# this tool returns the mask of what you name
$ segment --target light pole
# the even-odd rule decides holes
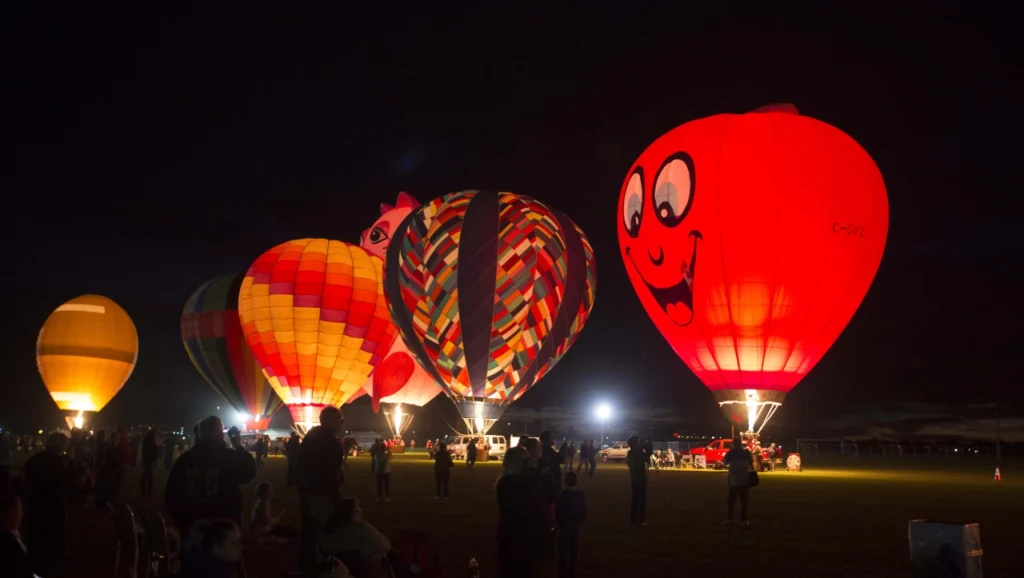
[[[612,407],[607,403],[599,403],[595,409],[595,415],[601,424],[601,438],[597,449],[601,449],[603,447],[603,443],[605,436],[605,426],[607,422],[611,417],[612,413]]]

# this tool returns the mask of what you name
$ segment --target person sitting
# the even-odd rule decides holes
[[[240,528],[233,520],[222,519],[204,521],[196,524],[192,537],[191,544],[187,547],[183,557],[181,573],[182,578],[236,578],[242,575],[242,545]]]
[[[273,485],[267,482],[261,482],[256,489],[257,498],[252,508],[250,530],[252,535],[258,543],[265,541],[272,543],[289,543],[296,542],[302,535],[297,529],[281,525],[279,521],[284,512],[284,508],[275,508],[272,504],[274,490]]]
[[[414,567],[410,567],[392,547],[391,541],[373,526],[363,519],[363,511],[357,498],[347,497],[342,499],[325,525],[318,543],[318,551],[326,557],[332,556],[337,558],[346,565],[354,577],[384,577],[391,576],[391,570],[399,577],[414,575],[419,571]]]

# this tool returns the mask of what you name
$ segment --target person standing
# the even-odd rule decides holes
[[[320,413],[320,425],[309,430],[299,447],[296,476],[300,499],[302,537],[299,558],[298,571],[308,573],[313,569],[317,561],[316,546],[324,525],[341,499],[340,489],[343,482],[344,448],[339,438],[344,420],[340,410],[333,406],[327,406]]]
[[[288,440],[285,444],[285,454],[287,462],[288,471],[287,476],[287,485],[291,486],[296,484],[296,472],[300,447],[300,440],[298,434],[292,431]]]
[[[555,513],[558,535],[558,568],[559,578],[574,578],[578,561],[580,526],[587,516],[587,508],[584,494],[576,488],[578,480],[576,473],[570,471],[565,474],[565,489],[561,492],[556,503]]]
[[[472,438],[468,443],[466,449],[466,461],[467,469],[472,469],[477,459],[478,450],[477,445],[477,438]]]
[[[594,440],[590,440],[588,446],[588,457],[587,464],[588,472],[587,470],[588,477],[593,477],[596,467],[598,451],[595,445]]]
[[[69,440],[67,436],[59,432],[48,435],[43,451],[29,458],[24,465],[24,473],[26,493],[25,539],[28,549],[28,553],[34,572],[41,576],[49,576],[52,568],[63,559],[66,551],[66,539],[67,497],[73,488],[73,475],[69,461],[65,455]]]
[[[140,482],[140,493],[141,497],[146,498],[152,497],[155,472],[157,464],[159,449],[156,439],[155,433],[152,429],[148,431],[143,440],[141,450],[141,459],[143,469]]]
[[[382,501],[390,502],[390,478],[391,472],[390,468],[392,456],[392,452],[390,448],[382,445],[373,456],[371,460],[377,486],[377,501]]]
[[[556,450],[552,435],[550,431],[543,431],[540,437],[542,449],[540,467],[543,474],[548,479],[548,483],[553,490],[552,501],[557,497],[561,490],[562,476],[561,466],[562,462],[559,451]]]
[[[165,492],[165,506],[177,525],[184,541],[195,528],[198,521],[206,519],[228,519],[241,526],[243,502],[241,486],[256,477],[256,467],[252,456],[242,445],[238,429],[233,427],[228,431],[231,447],[226,447],[222,421],[217,416],[209,416],[199,423],[199,436],[194,446],[181,455],[172,467]]]
[[[573,464],[577,451],[577,449],[574,442],[570,441],[567,448],[567,452],[566,457],[567,457],[566,466],[567,466],[566,471],[569,472],[573,470]]]
[[[750,474],[754,469],[754,460],[752,454],[744,447],[740,438],[735,438],[731,449],[723,458],[723,464],[728,467],[728,478],[729,488],[727,502],[727,517],[723,524],[731,526],[734,522],[734,505],[738,498],[741,504],[741,524],[749,528],[748,513],[750,482]]]
[[[434,459],[435,486],[436,490],[435,500],[443,499],[448,500],[450,496],[450,483],[451,471],[454,466],[452,459],[447,449],[447,445],[442,442],[436,448]]]
[[[642,448],[638,437],[634,435],[629,437],[627,441],[629,448],[626,460],[629,472],[631,487],[631,500],[630,515],[631,523],[647,526],[646,514],[647,498],[647,477],[648,461],[647,454]]]

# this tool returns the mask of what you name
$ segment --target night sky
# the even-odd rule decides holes
[[[721,112],[744,112],[772,102],[793,102],[803,113],[842,128],[872,154],[887,183],[891,213],[888,247],[873,286],[848,328],[774,418],[780,433],[985,430],[986,404],[1000,404],[1004,417],[1024,417],[1020,344],[1020,234],[1019,189],[1011,193],[1010,152],[1019,137],[1020,102],[1013,96],[1009,19],[936,1],[905,13],[829,2],[827,12],[598,9],[569,13],[484,10],[442,11],[434,3],[376,13],[351,7],[330,15],[288,10],[269,14],[193,12],[130,13],[68,5],[35,13],[6,10],[5,133],[10,164],[4,198],[4,303],[0,426],[24,430],[57,425],[59,417],[35,369],[36,333],[53,308],[84,292],[110,296],[133,316],[141,338],[138,365],[129,382],[102,414],[103,421],[188,424],[222,404],[192,366],[182,346],[178,323],[185,300],[201,282],[244,269],[263,251],[290,238],[325,237],[354,242],[401,189],[425,200],[461,189],[499,189],[534,196],[566,212],[589,234],[598,260],[598,296],[591,321],[561,365],[509,410],[509,419],[569,419],[602,398],[680,430],[726,429],[708,392],[668,347],[641,307],[625,274],[615,233],[619,187],[632,162],[652,140],[683,122]],[[438,431],[457,416],[443,397],[416,418]],[[345,412],[354,427],[384,426],[363,401]],[[1005,423],[1024,432],[1024,419]]]

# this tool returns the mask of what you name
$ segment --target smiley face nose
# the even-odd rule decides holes
[[[664,252],[660,246],[655,247],[656,253],[652,253],[650,249],[648,249],[648,255],[651,261],[654,266],[660,266],[663,262],[665,257]]]

